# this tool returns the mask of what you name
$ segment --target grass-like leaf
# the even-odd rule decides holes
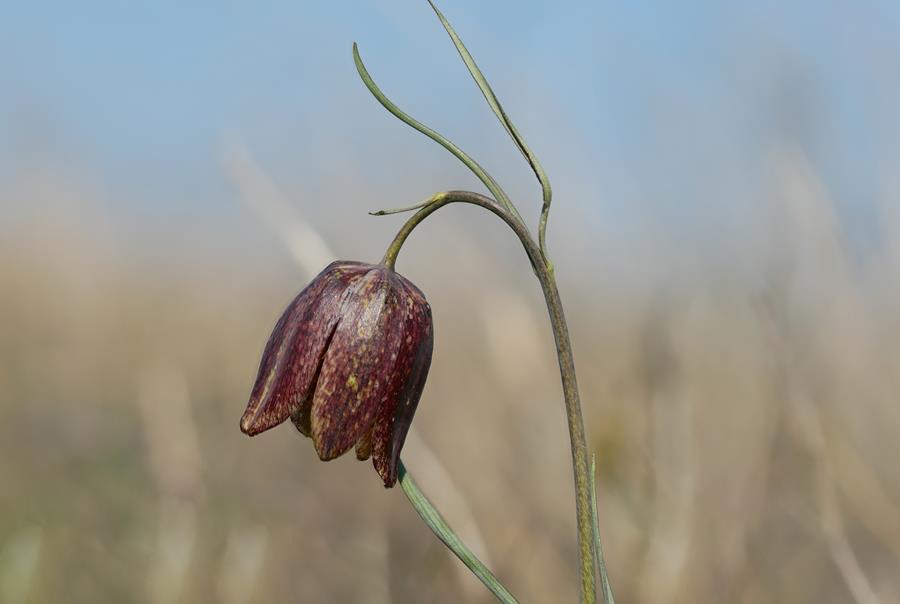
[[[497,201],[509,210],[514,215],[521,221],[521,217],[508,196],[492,176],[479,164],[459,147],[444,136],[420,122],[403,111],[386,96],[376,84],[363,63],[356,42],[353,46],[354,61],[358,72],[363,82],[376,99],[391,113],[406,124],[430,138],[445,148],[465,165],[481,180]]]
[[[383,216],[396,214],[414,211],[422,208],[432,203],[436,200],[437,196],[433,196],[428,199],[411,206],[399,208],[382,209],[368,212],[370,216]]]
[[[517,600],[499,581],[496,577],[474,554],[459,538],[449,526],[445,520],[421,491],[401,461],[399,467],[399,481],[402,489],[418,514],[432,531],[479,579],[494,595],[501,602],[505,604],[518,604]]]
[[[596,454],[591,454],[590,480],[591,498],[591,509],[593,529],[594,543],[603,596],[605,604],[615,604],[613,593],[608,577],[600,536],[597,499],[596,476]]]
[[[473,78],[480,89],[492,110],[529,164],[542,187],[542,195],[543,203],[538,232],[540,248],[546,260],[545,230],[550,206],[552,199],[552,189],[548,178],[538,159],[525,142],[510,119],[500,103],[487,80],[464,44],[449,22],[437,7],[433,0],[427,0],[446,30]]]

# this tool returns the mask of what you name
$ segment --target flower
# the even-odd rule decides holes
[[[358,460],[371,458],[386,487],[395,485],[400,453],[424,386],[432,357],[433,337],[431,309],[420,289],[388,266],[338,260],[329,265],[291,302],[278,321],[263,352],[258,375],[240,425],[242,431],[251,437],[284,422],[289,416],[299,431],[312,439],[316,451],[323,462],[340,456],[355,445]]]

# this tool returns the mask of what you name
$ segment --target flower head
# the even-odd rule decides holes
[[[387,266],[344,261],[330,263],[290,304],[277,323],[266,346],[247,408],[241,419],[241,430],[252,437],[291,418],[300,433],[310,437],[321,460],[335,459],[355,446],[360,461],[372,457],[375,468],[388,488],[396,482],[400,452],[424,386],[432,357],[433,339],[431,309],[419,288]]]

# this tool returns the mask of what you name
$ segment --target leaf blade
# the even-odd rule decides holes
[[[521,220],[521,217],[510,199],[497,182],[481,165],[454,143],[439,133],[414,118],[402,110],[383,93],[367,70],[362,60],[357,45],[354,41],[353,48],[354,62],[358,73],[364,84],[370,92],[383,107],[400,120],[442,146],[469,168],[482,182],[496,199],[500,203]]]
[[[432,531],[479,579],[494,595],[502,604],[518,604],[517,600],[496,577],[474,554],[459,538],[419,488],[401,461],[399,468],[399,480],[402,490],[421,518]]]
[[[552,200],[552,188],[545,172],[537,157],[530,149],[502,106],[492,88],[481,70],[455,30],[443,14],[437,7],[433,0],[427,0],[454,44],[469,72],[481,91],[488,104],[532,169],[542,188],[542,198],[543,202],[538,232],[540,248],[546,259],[545,231],[550,207]]]
[[[592,454],[591,459],[590,478],[592,523],[594,540],[594,544],[599,571],[601,586],[605,604],[615,604],[613,593],[609,580],[606,567],[600,536],[596,481],[596,454]]]

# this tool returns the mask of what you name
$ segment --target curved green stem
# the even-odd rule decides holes
[[[595,572],[596,568],[591,499],[591,487],[586,440],[571,343],[560,297],[552,270],[544,261],[541,249],[533,239],[526,226],[496,201],[477,193],[466,191],[450,191],[436,194],[429,203],[417,211],[401,228],[388,248],[382,263],[393,268],[401,247],[415,227],[431,214],[447,204],[456,202],[474,204],[490,211],[502,219],[518,236],[534,268],[545,298],[555,342],[564,396],[571,445],[576,501],[576,511],[582,599],[587,604],[596,603]]]
[[[422,492],[400,460],[398,477],[402,490],[421,518],[434,533],[479,579],[495,596],[499,601],[505,604],[518,604],[517,600],[499,581],[496,577],[459,538],[436,509]]]

